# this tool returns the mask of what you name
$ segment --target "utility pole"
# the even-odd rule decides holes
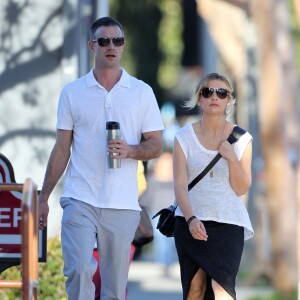
[[[97,8],[97,18],[104,17],[104,16],[108,16],[109,14],[109,0],[97,0],[96,4]]]

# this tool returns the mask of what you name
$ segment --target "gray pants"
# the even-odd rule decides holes
[[[93,300],[95,293],[95,287],[92,279],[97,267],[97,262],[93,256],[93,250],[97,239],[99,254],[101,261],[100,267],[101,281],[101,300],[124,300],[126,287],[128,278],[130,251],[130,246],[140,219],[140,212],[132,210],[106,209],[94,207],[81,201],[70,198],[61,198],[60,203],[63,210],[61,238],[62,242],[62,249],[64,261],[64,274],[67,278],[66,283],[66,288],[69,300]]]

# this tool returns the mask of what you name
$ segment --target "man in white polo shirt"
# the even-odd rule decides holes
[[[164,127],[155,96],[150,86],[131,76],[121,67],[120,62],[125,43],[123,27],[116,19],[105,17],[97,20],[91,25],[89,47],[94,54],[94,68],[86,75],[66,85],[60,95],[57,117],[57,138],[49,160],[43,185],[39,200],[40,229],[46,226],[49,209],[48,198],[67,167],[64,182],[64,190],[60,202],[63,209],[62,226],[62,246],[64,261],[64,273],[67,278],[66,289],[70,300],[87,300],[94,299],[95,288],[92,279],[98,265],[93,257],[93,249],[96,240],[101,257],[101,300],[125,300],[125,291],[128,277],[130,246],[140,219],[140,208],[138,202],[137,171],[138,160],[147,160],[158,157],[161,153],[162,144],[161,131]],[[120,124],[121,140],[112,140],[108,145],[106,138],[106,121],[115,121]],[[110,169],[107,162],[109,154],[112,158],[114,153],[121,161],[121,168]]]

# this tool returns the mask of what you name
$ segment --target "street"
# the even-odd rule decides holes
[[[182,300],[179,268],[178,264],[173,265],[169,277],[164,276],[163,269],[158,263],[141,261],[133,261],[130,267],[128,289],[129,295],[128,300]],[[236,290],[238,300],[248,300],[250,297],[266,295],[265,296],[272,294],[272,290],[268,288],[262,288],[242,287],[238,286]]]

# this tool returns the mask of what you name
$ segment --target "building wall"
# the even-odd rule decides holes
[[[92,11],[90,1],[68,0],[54,0],[50,1],[30,0],[9,0],[0,2],[0,119],[0,152],[10,160],[14,168],[16,181],[21,184],[28,177],[33,179],[41,189],[48,159],[55,141],[56,129],[56,116],[57,104],[61,88],[67,82],[76,78],[89,67],[88,56],[85,49],[87,32],[86,27],[90,21]],[[59,196],[61,192],[61,182],[50,197],[50,212],[48,226],[48,235],[52,236],[57,233],[60,227],[60,217]]]

